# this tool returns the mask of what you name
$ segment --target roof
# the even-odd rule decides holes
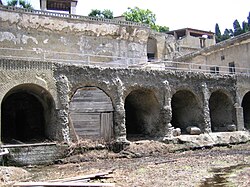
[[[171,34],[174,35],[174,33],[177,33],[177,35],[185,35],[185,34],[187,30],[192,33],[200,35],[204,35],[213,36],[214,34],[214,32],[201,30],[197,29],[188,28],[184,28],[182,29],[174,30],[166,32],[167,34]]]

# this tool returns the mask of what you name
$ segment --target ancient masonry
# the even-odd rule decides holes
[[[15,8],[0,6],[0,62],[1,140],[3,146],[20,143],[40,143],[46,141],[54,142],[54,141],[70,143],[78,140],[88,138],[96,140],[123,142],[137,138],[157,138],[162,140],[169,141],[175,137],[181,137],[191,133],[196,140],[198,135],[210,144],[213,141],[227,141],[237,142],[249,140],[250,118],[250,79],[249,74],[207,73],[190,69],[181,68],[186,64],[177,64],[169,59],[180,55],[178,44],[172,35],[156,33],[152,31],[145,25],[117,20],[106,20],[73,15]],[[148,61],[149,50],[151,55],[158,59],[158,63]]]

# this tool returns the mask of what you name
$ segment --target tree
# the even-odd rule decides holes
[[[225,29],[224,33],[222,35],[218,24],[219,23],[216,23],[215,28],[215,35],[216,43],[226,40],[232,37],[233,36],[234,36],[233,30],[231,29]]]
[[[222,36],[221,37],[221,41],[227,40],[228,39],[232,37],[233,35],[233,30],[231,29],[225,29],[225,30]]]
[[[88,16],[93,17],[104,18],[109,19],[113,19],[113,12],[110,10],[106,9],[102,11],[97,9],[92,9],[90,13],[89,12]]]
[[[104,17],[104,18],[109,19],[113,19],[114,17],[113,16],[113,12],[110,10],[106,9],[102,11],[102,13]]]
[[[147,24],[151,27],[150,28],[159,32],[165,32],[169,30],[169,28],[165,26],[160,26],[155,24],[156,20],[156,15],[151,11],[147,9],[148,10],[141,9],[137,7],[133,8],[131,8],[129,7],[127,11],[123,13],[123,15],[127,21],[137,22],[140,23]]]
[[[237,36],[243,33],[243,31],[240,25],[238,20],[236,19],[233,23],[234,32],[234,36]]]
[[[242,28],[241,25],[240,26],[239,21],[236,19],[233,23],[233,30],[231,29],[225,29],[224,33],[222,36],[219,28],[219,26],[216,22],[215,28],[215,32],[216,42],[217,43],[224,40],[231,38],[235,36],[237,36],[246,32],[250,31],[250,11],[249,14],[247,18],[248,21],[247,22],[245,21],[242,22]]]
[[[217,44],[218,42],[222,41],[222,39],[221,41],[222,37],[220,29],[218,23],[216,23],[215,28],[215,39]]]
[[[165,32],[169,31],[169,27],[165,26],[158,26],[157,24],[158,28],[157,31],[161,32]]]
[[[248,26],[250,29],[250,11],[249,14],[247,18],[248,22]]]
[[[28,2],[27,2],[24,0],[19,0],[19,3],[22,8],[33,9],[32,5]],[[18,4],[18,0],[10,0],[7,2],[7,6],[17,6]]]
[[[131,21],[135,22],[142,23],[150,25],[150,26],[155,25],[156,20],[156,16],[151,11],[147,9],[148,10],[141,9],[137,7],[136,7],[133,9],[129,7],[127,11],[123,14],[125,17],[127,21]]]
[[[2,5],[2,0],[0,0],[0,5]]]
[[[245,21],[242,22],[242,27],[243,33],[248,32],[250,29],[248,23]]]

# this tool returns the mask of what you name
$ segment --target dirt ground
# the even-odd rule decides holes
[[[105,149],[101,150],[93,150],[80,154],[74,155],[62,160],[59,160],[57,164],[46,166],[32,166],[21,168],[25,170],[24,175],[18,174],[19,178],[10,176],[7,178],[2,175],[0,185],[5,186],[11,186],[18,181],[45,181],[98,173],[108,171],[112,171],[112,173],[103,178],[91,182],[101,182],[114,183],[118,186],[129,187],[176,186],[183,186],[187,187],[192,186],[208,187],[213,186],[240,186],[245,187],[250,186],[250,143],[226,146],[222,147],[215,147],[207,149],[186,150],[184,145],[165,144],[157,141],[139,141],[133,143],[129,146],[119,153],[114,153]]]

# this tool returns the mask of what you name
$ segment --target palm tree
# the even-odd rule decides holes
[[[32,5],[24,0],[19,0],[19,4],[22,8],[33,9]],[[18,6],[18,0],[10,0],[7,2],[7,6]]]

